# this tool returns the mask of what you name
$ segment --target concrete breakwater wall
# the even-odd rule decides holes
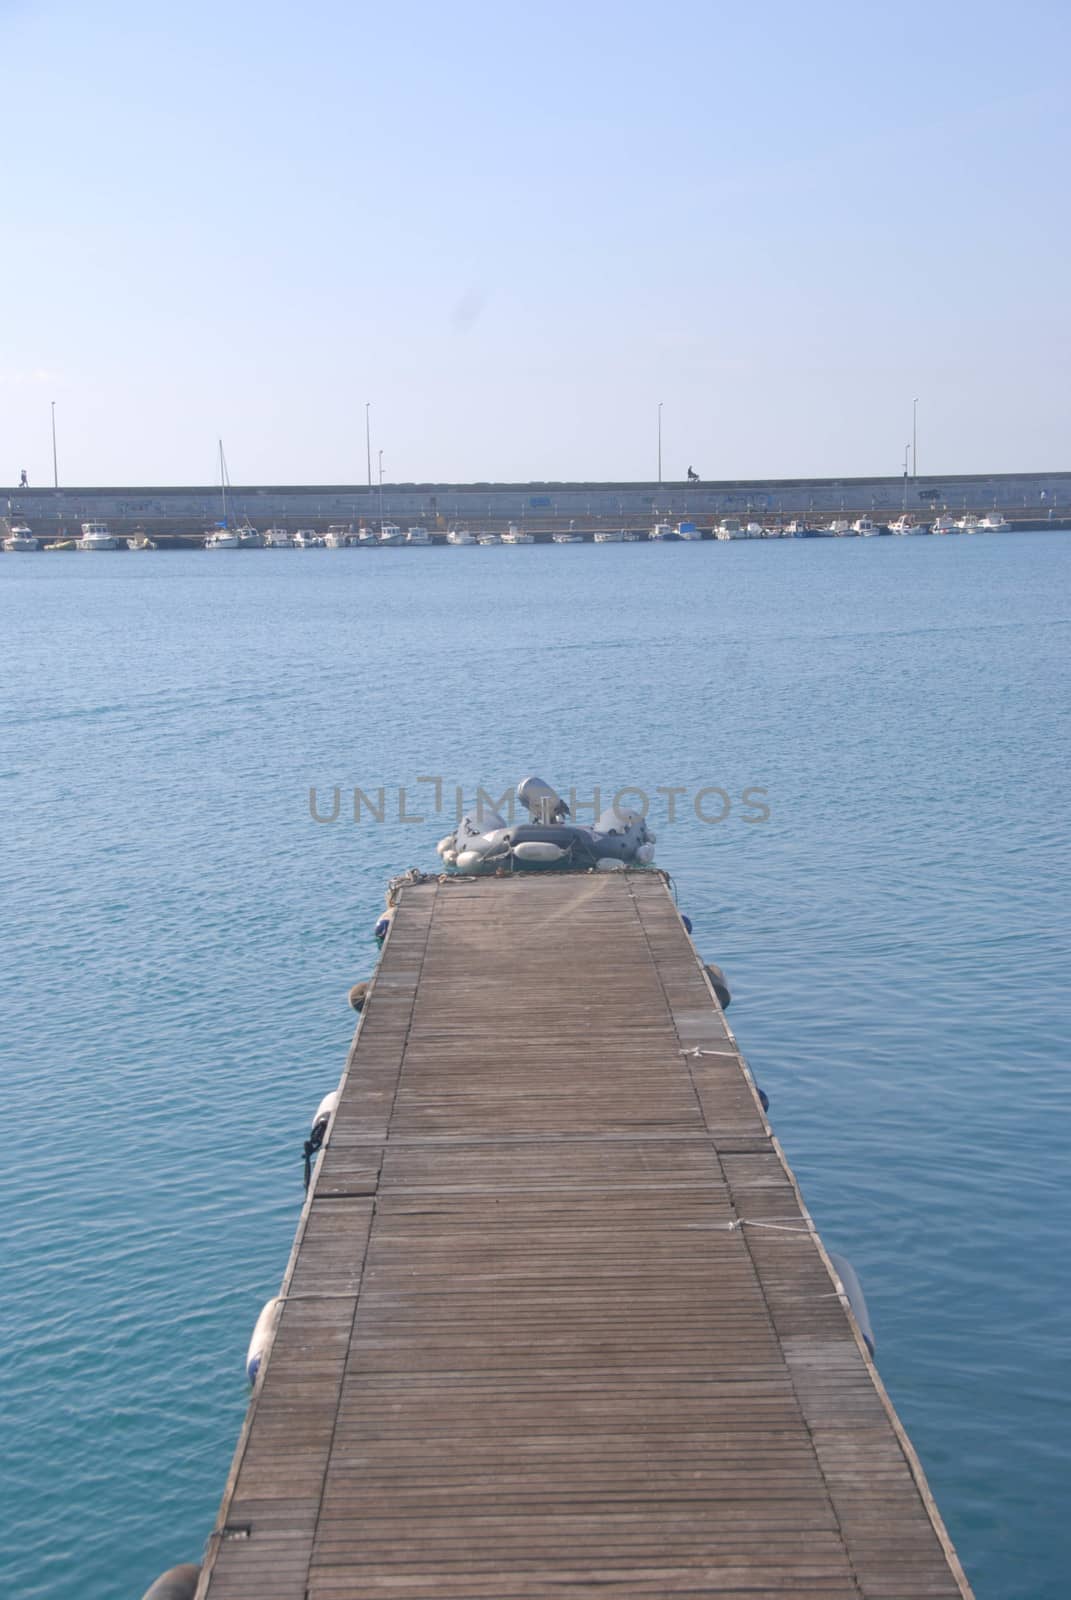
[[[360,485],[236,486],[227,493],[231,518],[246,517],[256,526],[325,527],[332,522],[377,525],[380,519],[427,526],[434,533],[456,523],[479,527],[515,521],[531,528],[623,526],[642,528],[657,520],[690,519],[708,527],[724,515],[765,520],[799,517],[814,521],[867,514],[884,523],[906,509],[925,518],[929,513],[1000,510],[1013,522],[1036,525],[1071,515],[1071,472],[1050,473],[837,479],[757,480],[687,483],[384,484],[382,490]],[[166,536],[197,536],[220,520],[220,493],[216,487],[19,487],[0,488],[0,511],[9,505],[41,535],[76,530],[81,521],[100,518],[114,524],[118,533],[139,526]]]

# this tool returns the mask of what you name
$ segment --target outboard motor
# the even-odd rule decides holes
[[[532,821],[547,824],[563,822],[570,814],[570,808],[552,787],[537,777],[529,777],[519,783],[516,792],[518,800],[527,808]]]

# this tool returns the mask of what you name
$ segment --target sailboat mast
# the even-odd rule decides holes
[[[222,513],[222,520],[223,528],[227,527],[226,479],[226,473],[222,439],[218,439],[221,483]]]

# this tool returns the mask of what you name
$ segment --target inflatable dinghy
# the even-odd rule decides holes
[[[593,826],[578,824],[571,819],[569,807],[551,786],[535,777],[523,780],[516,788],[518,802],[528,811],[528,821],[509,824],[497,813],[484,809],[463,816],[455,832],[440,841],[437,850],[447,867],[463,875],[508,870],[583,869],[649,865],[653,859],[655,837],[640,814],[611,807],[603,812]]]

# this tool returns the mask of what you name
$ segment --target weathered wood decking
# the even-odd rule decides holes
[[[691,1595],[952,1600],[970,1593],[913,1455],[849,1316],[735,1045],[662,880],[652,873],[434,881],[405,887],[347,1067],[339,1110],[298,1230],[275,1339],[250,1406],[197,1593],[209,1600],[349,1600]]]

